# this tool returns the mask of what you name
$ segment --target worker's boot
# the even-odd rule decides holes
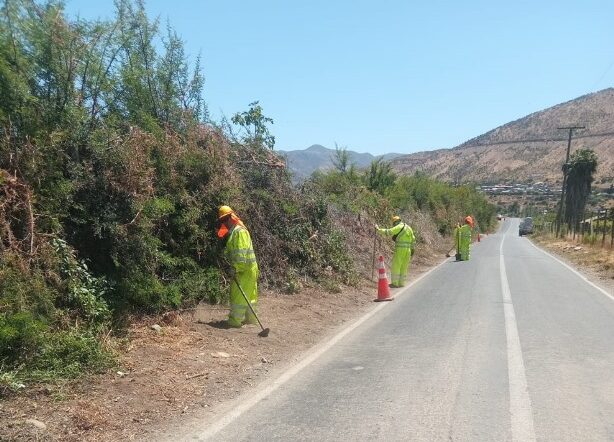
[[[240,328],[245,317],[245,311],[246,307],[239,305],[232,305],[231,308],[228,319],[228,326],[235,328]]]
[[[229,327],[234,328],[241,328],[242,326],[242,322],[238,322],[235,320],[229,317],[227,321]]]
[[[246,313],[244,321],[243,319],[243,324],[249,324],[251,325],[258,324],[258,322],[256,318],[249,308],[247,312]],[[253,303],[252,306],[256,312],[256,308],[257,310],[256,304]]]

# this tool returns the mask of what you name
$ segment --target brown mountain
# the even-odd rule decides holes
[[[403,156],[392,160],[393,168],[402,174],[411,174],[419,170],[445,181],[460,183],[465,182],[536,182],[541,181],[552,184],[560,183],[562,179],[561,167],[564,161],[567,144],[567,132],[556,128],[568,126],[586,126],[585,130],[579,130],[573,135],[572,152],[581,147],[594,149],[599,160],[595,183],[600,186],[614,182],[614,87],[589,94],[532,114],[501,126],[451,149],[445,149],[423,152]]]

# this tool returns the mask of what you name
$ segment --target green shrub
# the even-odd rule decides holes
[[[483,230],[488,227],[493,210],[471,187],[454,188],[421,175],[397,178],[388,164],[377,160],[365,174],[351,165],[346,149],[338,149],[336,171],[316,173],[300,190],[293,187],[280,159],[272,151],[274,140],[268,129],[273,120],[264,116],[257,102],[231,120],[240,126],[240,134],[208,123],[200,64],[190,67],[182,42],[170,28],[167,36],[160,35],[156,21],[148,18],[142,1],[119,1],[115,18],[88,22],[65,15],[60,1],[42,7],[35,1],[13,0],[0,16],[0,52],[7,63],[1,63],[0,132],[0,199],[0,365],[6,378],[36,372],[38,378],[69,377],[108,366],[113,358],[100,342],[101,332],[125,312],[151,313],[207,301],[213,303],[227,302],[228,292],[220,277],[218,258],[223,245],[215,236],[216,209],[220,204],[230,204],[244,219],[252,235],[264,282],[294,292],[301,289],[303,278],[313,278],[335,292],[339,283],[357,283],[351,231],[374,221],[388,221],[391,213],[418,209],[430,213],[441,233],[447,233],[462,214],[473,213]]]
[[[178,285],[165,285],[156,275],[143,272],[127,273],[118,284],[117,291],[117,296],[123,296],[120,306],[126,309],[130,309],[143,312],[159,312],[169,308],[177,308],[181,303],[181,294]]]
[[[87,372],[102,372],[114,365],[115,361],[113,353],[105,348],[98,337],[81,330],[71,330],[67,331],[59,331],[47,334],[39,354],[33,361],[28,376],[32,380],[41,381],[76,378]]]
[[[47,324],[34,318],[30,312],[25,311],[12,314],[8,313],[0,314],[0,365],[14,366],[33,357],[43,342],[43,333],[48,329]]]
[[[0,365],[0,397],[1,397],[9,393],[14,393],[26,387],[25,386],[19,377],[18,373],[15,371],[3,371],[3,367]]]
[[[70,248],[65,241],[55,238],[52,242],[54,248],[60,259],[60,270],[65,280],[67,292],[67,301],[66,306],[71,309],[75,310],[82,316],[93,324],[102,324],[110,319],[110,311],[106,302],[104,299],[109,289],[107,281],[103,278],[95,278],[89,271],[85,263],[77,260],[73,249]]]
[[[199,302],[204,300],[212,304],[223,304],[228,302],[229,296],[229,292],[221,283],[221,277],[220,270],[216,268],[204,268],[182,274],[179,284],[182,295],[182,303],[187,306],[191,306],[195,305]]]
[[[285,282],[283,286],[283,289],[286,294],[295,294],[299,292],[303,288],[303,284],[301,283],[300,276],[296,269],[292,268],[285,274]]]
[[[344,279],[348,280],[353,270],[353,262],[349,254],[348,246],[346,238],[341,232],[336,231],[332,231],[324,237],[322,251],[322,265],[325,267],[329,266],[344,277]]]
[[[20,258],[10,252],[6,251],[0,255],[0,312],[16,313],[26,311],[30,312],[34,318],[52,317],[55,311],[54,304],[59,295],[57,291],[47,283],[42,271],[35,269],[29,269]]]

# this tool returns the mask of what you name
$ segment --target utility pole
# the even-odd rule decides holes
[[[557,215],[557,222],[556,237],[559,237],[562,218],[563,214],[563,210],[568,170],[568,166],[570,155],[571,143],[573,131],[579,129],[585,129],[585,126],[570,126],[566,127],[557,127],[558,130],[569,130],[568,143],[565,163],[563,167],[563,180],[561,196],[560,202]]]

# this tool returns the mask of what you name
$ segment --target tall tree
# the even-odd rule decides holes
[[[569,163],[564,166],[567,170],[567,176],[565,210],[565,221],[570,228],[578,222],[582,216],[589,195],[591,191],[591,186],[594,179],[593,175],[597,168],[597,157],[594,151],[587,149],[580,149],[573,153]]]
[[[371,162],[370,166],[366,173],[366,182],[368,189],[382,194],[389,188],[395,184],[396,176],[392,170],[392,167],[390,163],[384,161],[381,157]]]
[[[343,174],[347,174],[354,166],[350,159],[350,155],[346,147],[339,147],[335,142],[335,151],[332,155],[331,159],[336,170],[337,170]]]
[[[274,124],[274,119],[264,116],[262,107],[257,100],[249,104],[249,109],[243,112],[237,113],[233,116],[231,121],[245,130],[246,133],[243,137],[243,143],[256,147],[265,147],[274,150],[275,138],[269,131],[268,124]]]

